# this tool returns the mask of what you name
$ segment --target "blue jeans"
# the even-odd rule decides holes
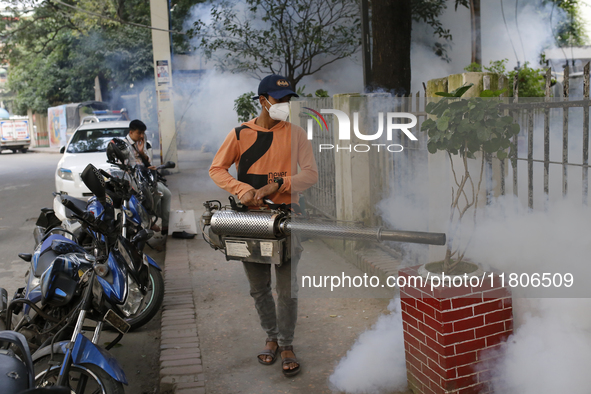
[[[277,308],[272,294],[271,279],[271,264],[244,262],[244,269],[250,285],[250,295],[254,298],[256,308],[260,318],[261,326],[266,333],[268,338],[277,339],[279,346],[288,346],[292,344],[297,319],[298,307],[298,301],[297,296],[299,287],[296,274],[299,257],[292,256],[291,260],[286,261],[280,266],[275,266],[277,299]]]

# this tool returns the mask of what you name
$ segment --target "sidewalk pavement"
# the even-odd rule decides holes
[[[60,147],[30,147],[28,150],[28,152],[47,153],[61,154],[60,153]]]
[[[359,335],[372,326],[380,315],[387,312],[387,306],[393,295],[392,290],[359,288],[347,289],[313,288],[300,288],[299,311],[294,350],[302,365],[302,373],[292,378],[283,377],[280,359],[273,366],[263,366],[256,361],[256,354],[263,349],[266,334],[262,331],[241,262],[226,260],[223,254],[210,248],[199,235],[193,240],[168,239],[165,266],[165,297],[162,314],[161,369],[161,393],[193,394],[274,393],[334,393],[329,387],[328,379],[337,363],[349,350]],[[172,209],[194,210],[197,222],[203,210],[203,201],[216,199],[227,203],[228,194],[213,184],[207,171],[213,157],[211,153],[179,151],[179,173],[167,177],[173,196]],[[303,242],[305,250],[298,268],[300,284],[302,275],[320,276],[329,275],[363,276],[363,271],[348,263],[318,239]],[[389,275],[393,270],[393,258],[378,250],[370,258],[359,255],[356,265],[368,270],[368,274]]]

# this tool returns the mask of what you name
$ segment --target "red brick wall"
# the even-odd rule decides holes
[[[489,393],[491,374],[485,361],[490,349],[498,349],[500,345],[513,331],[511,292],[506,288],[502,287],[496,277],[491,285],[491,279],[487,276],[481,287],[438,287],[431,290],[426,281],[423,286],[408,286],[400,287],[407,372],[409,385],[415,394],[448,394]],[[401,277],[419,276],[418,271],[419,266],[402,269],[398,272]]]

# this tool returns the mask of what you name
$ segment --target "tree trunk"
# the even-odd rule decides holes
[[[371,89],[374,91],[382,89],[397,95],[406,95],[410,93],[411,79],[411,62],[410,57],[412,21],[411,14],[411,2],[407,0],[373,0],[371,4],[372,10],[372,39],[373,43],[372,60],[372,84]]]
[[[481,40],[481,31],[480,8],[480,0],[470,0],[471,27],[472,47],[472,51],[471,62],[476,63],[482,65]]]

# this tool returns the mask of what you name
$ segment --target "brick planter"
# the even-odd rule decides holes
[[[495,280],[491,287],[491,279],[487,276],[482,286],[477,288],[465,287],[439,287],[432,290],[426,281],[422,288],[419,283],[412,283],[400,288],[407,372],[409,386],[415,394],[452,394],[487,393],[491,392],[490,386],[491,374],[485,361],[490,349],[498,349],[512,332],[513,322],[511,292]],[[418,276],[418,266],[401,269],[398,273],[400,277]]]

